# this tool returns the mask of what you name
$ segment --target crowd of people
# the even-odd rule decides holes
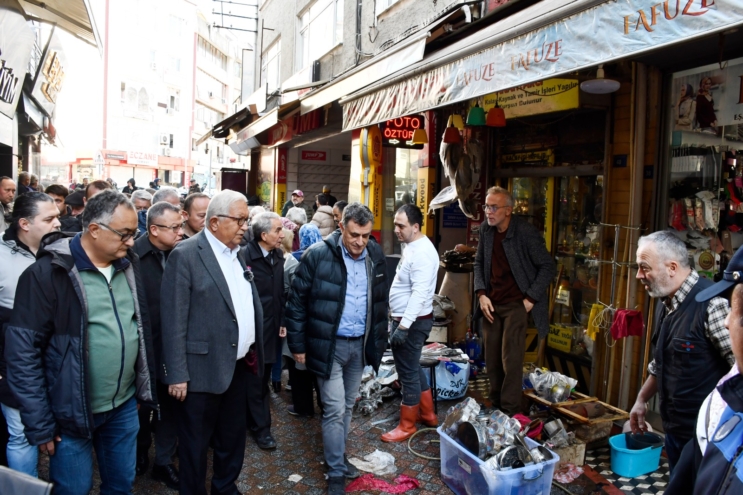
[[[391,346],[402,390],[399,423],[380,439],[397,443],[412,437],[419,425],[436,426],[433,395],[418,362],[432,325],[432,304],[438,269],[438,251],[421,231],[425,219],[418,206],[403,203],[394,216],[394,231],[405,250],[390,281],[386,257],[372,235],[374,216],[366,205],[335,200],[328,191],[316,197],[316,211],[304,204],[303,191],[295,190],[281,215],[248,204],[245,195],[227,189],[211,197],[195,190],[184,199],[170,186],[147,192],[130,180],[128,193],[119,192],[107,181],[95,180],[72,192],[60,184],[21,193],[12,178],[0,177],[0,311],[0,403],[7,428],[7,463],[14,470],[36,477],[40,452],[49,456],[49,476],[56,494],[88,494],[92,489],[95,452],[103,494],[130,493],[136,476],[150,472],[150,449],[154,442],[151,477],[185,494],[206,494],[208,449],[213,449],[212,494],[235,494],[249,438],[260,450],[276,449],[268,394],[280,391],[282,366],[288,367],[293,401],[287,413],[312,418],[316,402],[322,414],[322,436],[329,494],[344,494],[346,480],[360,475],[344,453],[364,366],[378,368],[384,351]],[[654,349],[648,377],[630,414],[634,432],[646,431],[647,402],[658,393],[671,477],[667,493],[739,493],[743,486],[736,472],[743,446],[743,383],[737,365],[743,357],[743,249],[737,252],[716,284],[699,276],[690,266],[685,244],[669,231],[659,231],[640,238],[637,250],[638,279],[659,303],[653,316]],[[512,213],[513,198],[507,190],[493,186],[487,192],[474,272],[492,405],[512,415],[520,411],[521,363],[529,313],[543,338],[548,328],[547,289],[557,271],[540,232]]]
[[[185,494],[206,494],[207,451],[213,449],[212,494],[235,494],[249,437],[259,449],[276,449],[268,392],[281,390],[282,361],[288,366],[293,402],[286,412],[299,416],[314,416],[314,388],[322,415],[323,446],[328,473],[328,494],[344,493],[346,480],[360,475],[344,453],[352,412],[366,364],[377,368],[390,341],[395,356],[406,363],[400,370],[404,398],[399,426],[381,438],[386,441],[403,441],[416,431],[415,422],[436,425],[432,394],[417,362],[430,329],[438,256],[430,240],[420,232],[424,216],[415,205],[407,205],[395,215],[395,232],[406,249],[393,281],[388,279],[386,258],[371,234],[374,218],[368,207],[322,194],[316,198],[317,212],[294,201],[283,217],[257,206],[249,208],[244,195],[227,189],[211,197],[195,190],[183,200],[174,188],[162,187],[150,193],[129,180],[126,193],[117,191],[108,181],[95,180],[72,192],[60,184],[18,194],[14,180],[0,178],[0,203],[4,219],[0,255],[0,344],[0,402],[8,430],[7,459],[10,468],[36,478],[40,452],[49,456],[49,476],[56,494],[87,494],[92,490],[95,454],[104,494],[130,493],[136,476],[151,472],[151,477]]]

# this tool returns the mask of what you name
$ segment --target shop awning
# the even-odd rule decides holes
[[[266,143],[265,134],[261,141],[257,138],[275,125],[282,119],[296,113],[299,106],[298,102],[294,101],[289,103],[277,106],[260,117],[236,133],[235,138],[229,145],[234,152],[240,154],[246,154],[250,149],[259,147]]]
[[[317,89],[309,93],[301,99],[301,114],[303,115],[341,98],[368,85],[415,63],[423,59],[426,44],[434,38],[439,36],[443,25],[449,22],[451,18],[464,14],[467,23],[472,21],[468,5],[462,4],[432,22],[421,30],[345,74],[339,77],[326,86]]]
[[[639,0],[628,0],[621,2],[601,0],[553,0],[537,3],[440,50],[429,55],[419,62],[341,100],[344,113],[344,131],[439,107],[519,86],[534,84],[530,91],[534,98],[546,98],[551,95],[539,93],[539,81],[635,55],[669,45],[726,30],[743,23],[743,0],[717,0],[712,8],[696,2],[685,7],[682,1],[674,12],[674,2],[668,2],[669,13],[664,12],[664,4],[653,7]]]
[[[92,45],[97,46],[100,50],[102,45],[91,9],[89,0],[0,0],[0,7],[8,8],[22,12],[25,16],[56,25]]]

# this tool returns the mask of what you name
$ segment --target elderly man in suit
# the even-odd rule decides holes
[[[211,494],[239,494],[235,482],[242,468],[246,439],[246,396],[248,373],[260,376],[264,367],[262,322],[263,314],[260,299],[250,270],[239,253],[239,244],[247,228],[248,208],[244,195],[226,189],[214,196],[207,209],[207,223],[203,231],[179,244],[170,254],[163,276],[161,294],[161,308],[163,351],[163,383],[168,384],[170,395],[180,401],[176,417],[178,425],[180,483],[180,494],[207,494],[205,486],[207,452],[211,440],[214,450],[214,473],[211,483]]]

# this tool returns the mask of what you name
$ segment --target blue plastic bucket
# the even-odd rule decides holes
[[[659,468],[662,445],[639,450],[632,450],[627,448],[625,434],[620,434],[609,438],[609,442],[611,447],[611,468],[614,473],[626,478],[632,478],[654,472]]]

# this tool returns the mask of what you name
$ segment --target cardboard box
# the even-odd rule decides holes
[[[552,450],[561,458],[556,467],[557,470],[565,464],[571,463],[577,466],[583,466],[585,462],[586,444],[581,439],[576,438],[575,443],[566,447]]]

